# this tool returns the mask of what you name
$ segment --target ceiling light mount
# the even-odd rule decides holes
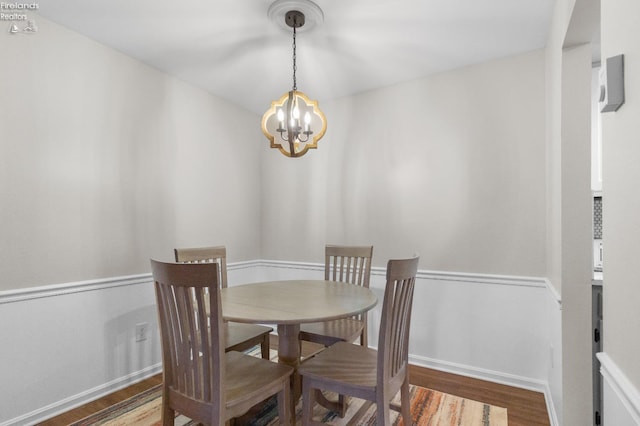
[[[305,17],[304,13],[297,10],[290,10],[285,15],[285,21],[288,26],[292,28],[296,28],[297,29],[302,27],[305,23]]]
[[[304,15],[304,21],[298,26],[298,32],[309,32],[324,22],[324,14],[322,10],[317,4],[310,0],[277,0],[269,6],[267,14],[270,20],[285,31],[290,32],[292,27],[288,21],[287,15],[291,13],[298,13]]]

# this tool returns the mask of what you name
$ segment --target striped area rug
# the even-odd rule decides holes
[[[414,426],[507,426],[507,409],[411,385],[411,409]],[[103,425],[118,426],[156,426],[161,424],[161,386],[159,385],[142,393],[73,424],[73,426]],[[340,426],[355,425],[376,425],[375,404],[350,397],[348,411],[343,419],[317,405],[314,414],[315,419],[330,425]],[[254,418],[243,423],[250,426],[266,426],[279,425],[275,399],[271,399]],[[176,418],[176,426],[194,426],[198,424],[179,414]],[[403,425],[402,417],[392,410],[393,425]],[[297,424],[301,424],[301,402],[296,408]]]

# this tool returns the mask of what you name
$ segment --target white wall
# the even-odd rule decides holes
[[[637,186],[640,181],[640,171],[637,160],[640,155],[638,118],[640,114],[640,46],[638,24],[640,5],[637,1],[623,0],[615,2],[602,2],[602,64],[609,57],[624,53],[624,68],[625,102],[618,111],[602,114],[603,163],[603,242],[605,249],[605,279],[603,287],[604,347],[610,370],[620,371],[617,375],[606,377],[604,419],[608,425],[616,419],[630,419],[619,425],[640,424],[640,340],[637,333],[640,328],[640,316],[638,312],[640,297],[640,288],[634,266],[640,256],[640,193]],[[612,391],[612,387],[623,390],[617,394]]]
[[[148,272],[148,257],[170,256],[173,246],[215,242],[228,245],[230,259],[256,258],[259,253],[259,146],[263,143],[256,116],[64,28],[38,16],[38,34],[1,35],[0,98],[0,195],[2,202],[0,221],[5,224],[0,251],[3,260],[1,290]]]
[[[521,275],[543,275],[545,270],[545,227],[544,54],[538,51],[469,67],[321,104],[329,122],[326,135],[319,143],[319,149],[293,161],[275,152],[264,154],[263,197],[263,258],[292,260],[320,260],[325,243],[365,243],[374,245],[374,265],[383,266],[390,257],[417,252],[421,254],[421,269]]]

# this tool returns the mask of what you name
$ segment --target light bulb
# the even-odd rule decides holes
[[[305,131],[307,131],[308,133],[309,130],[311,119],[310,113],[307,111],[305,114],[304,118],[305,126]]]

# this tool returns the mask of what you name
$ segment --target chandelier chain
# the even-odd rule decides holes
[[[296,57],[296,27],[294,24],[293,29],[293,45],[292,43],[293,51],[292,59],[293,61],[293,91],[297,91],[296,70],[297,72]]]

